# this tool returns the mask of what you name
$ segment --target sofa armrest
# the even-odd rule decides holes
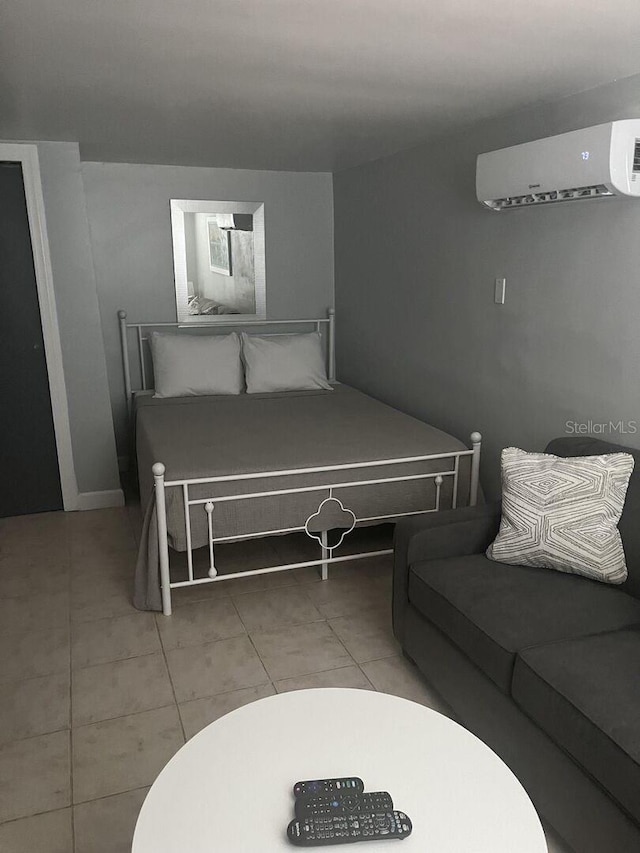
[[[402,642],[404,613],[408,604],[408,578],[409,566],[421,560],[438,559],[482,553],[496,537],[499,527],[501,515],[501,502],[429,513],[399,521],[396,525],[394,537],[393,600],[393,628],[397,639]]]

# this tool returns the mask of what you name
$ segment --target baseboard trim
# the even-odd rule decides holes
[[[122,489],[78,493],[77,510],[83,511],[115,507],[121,507],[125,505],[124,494]]]

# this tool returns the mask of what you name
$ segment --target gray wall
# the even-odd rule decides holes
[[[465,132],[334,176],[338,377],[464,439],[475,429],[484,435],[483,483],[490,496],[499,495],[499,450],[509,445],[541,450],[552,437],[565,434],[567,421],[603,423],[640,420],[638,377],[640,361],[640,201],[629,200],[581,202],[498,214],[482,209],[475,199],[475,159],[478,153],[615,119],[640,117],[640,75],[562,100],[471,127]],[[507,278],[506,304],[500,307],[493,302],[495,277]],[[639,446],[640,436],[612,433],[612,440]]]
[[[42,142],[37,144],[39,157],[55,294],[69,412],[73,457],[79,493],[120,489],[101,328],[78,148],[77,143],[56,143]]]
[[[129,453],[116,311],[124,307],[131,321],[175,321],[176,314],[169,207],[170,199],[259,201],[265,203],[267,310],[269,318],[322,317],[333,302],[333,230],[332,179],[330,174],[269,172],[171,166],[82,163],[82,169],[87,201],[111,395],[120,454]]]

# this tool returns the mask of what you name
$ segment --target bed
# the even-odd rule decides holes
[[[392,521],[404,516],[477,502],[480,434],[472,434],[471,450],[452,436],[396,410],[351,387],[334,381],[333,312],[321,320],[257,321],[259,327],[284,326],[300,329],[307,323],[324,332],[329,386],[310,390],[168,397],[158,398],[149,389],[150,363],[144,345],[154,324],[128,324],[124,312],[119,312],[126,394],[134,427],[141,501],[145,514],[136,574],[135,606],[171,614],[171,591],[194,584],[220,582],[247,572],[220,574],[216,566],[216,544],[303,531],[318,542],[317,559],[256,569],[251,573],[281,571],[313,565],[319,566],[325,579],[330,564],[390,552],[380,551],[340,555],[338,548],[354,526]],[[186,553],[187,578],[171,580],[170,554]],[[132,335],[136,337],[140,391],[133,390],[129,349]],[[209,552],[206,576],[196,576],[193,555],[199,548]],[[224,321],[207,330],[215,333],[240,323]]]

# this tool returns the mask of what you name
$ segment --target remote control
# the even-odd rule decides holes
[[[378,840],[403,839],[411,834],[412,826],[410,819],[401,811],[394,810],[386,812],[362,812],[339,816],[317,817],[291,820],[287,830],[287,837],[292,844],[303,847],[312,846],[320,846]]]
[[[295,797],[307,795],[331,795],[337,793],[360,793],[364,791],[364,784],[361,778],[355,777],[345,777],[320,780],[312,780],[296,782],[293,788],[293,792]]]
[[[388,792],[367,792],[365,793],[337,793],[332,795],[320,794],[316,796],[310,795],[298,797],[295,801],[295,814],[298,819],[308,817],[341,816],[355,812],[385,812],[393,810],[393,801]]]

